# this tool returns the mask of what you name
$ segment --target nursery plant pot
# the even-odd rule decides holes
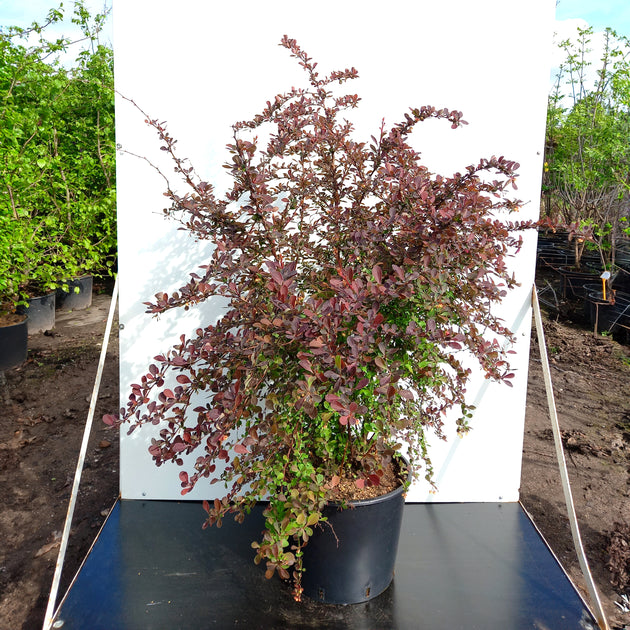
[[[304,550],[304,572],[302,580],[305,595],[316,601],[331,604],[353,604],[367,601],[376,597],[386,590],[392,581],[404,508],[404,486],[377,498],[349,502],[349,506],[342,510],[339,505],[331,504],[325,508],[324,514],[329,520],[314,529],[314,533]]]
[[[92,302],[93,276],[87,275],[67,281],[69,291],[67,292],[61,289],[57,290],[57,307],[66,310],[80,310],[88,308]]]
[[[630,241],[624,240],[618,244],[615,262],[617,266],[624,270],[628,273],[630,273]]]
[[[537,267],[549,267],[555,270],[569,264],[573,254],[563,245],[553,243],[553,244],[544,243],[539,245],[537,251]]]
[[[603,299],[603,295],[601,291],[594,291],[587,294],[587,306],[591,324],[595,333],[600,332],[614,332],[624,328],[630,328],[630,295],[617,291],[615,295],[614,303]]]
[[[562,277],[563,296],[569,298],[584,298],[586,295],[586,285],[593,285],[599,283],[601,273],[593,270],[584,269],[580,271],[574,270],[564,267],[560,267],[559,271]]]
[[[30,298],[27,306],[22,306],[18,307],[18,312],[28,315],[28,334],[31,335],[53,329],[55,324],[56,294],[54,292],[46,295]]]
[[[18,321],[14,323],[4,325],[0,325],[0,370],[13,368],[26,360],[27,356],[28,331],[27,322],[27,316],[23,314],[17,317]]]
[[[613,287],[618,290],[628,293],[630,293],[630,263],[625,267],[621,265],[614,277],[613,282]]]

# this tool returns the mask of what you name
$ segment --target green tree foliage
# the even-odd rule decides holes
[[[68,278],[83,273],[102,273],[113,265],[115,254],[115,149],[113,59],[112,50],[98,43],[98,34],[106,16],[101,14],[93,18],[79,1],[75,6],[72,21],[80,27],[83,37],[74,42],[66,38],[49,41],[46,37],[49,27],[63,20],[62,8],[51,10],[43,24],[34,23],[30,28],[9,27],[0,29],[0,302],[14,304],[32,287],[41,290],[53,289]],[[70,69],[60,63],[59,54],[76,53]]]
[[[605,30],[602,52],[598,67],[594,69],[591,61],[593,29],[579,29],[577,42],[566,40],[558,44],[566,56],[559,69],[548,106],[544,190],[545,211],[549,215],[559,215],[563,221],[590,226],[600,253],[603,266],[608,267],[614,263],[615,246],[628,215],[630,180],[630,42],[610,29]],[[576,241],[576,263],[578,267],[585,243]]]

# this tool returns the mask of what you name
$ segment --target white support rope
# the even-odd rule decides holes
[[[93,420],[110,335],[118,294],[118,277],[116,277],[108,318],[104,335],[98,367],[82,441],[79,457],[76,468],[72,490],[55,570],[46,612],[44,617],[43,630],[50,630],[53,621],[58,590],[68,541],[82,472]]]
[[[540,309],[535,285],[532,292],[532,300],[535,322],[549,410],[554,438],[556,454],[559,465],[563,491],[567,508],[571,531],[580,567],[585,578],[587,589],[595,609],[595,614],[600,630],[610,630],[593,578],[591,574],[582,543],[576,516],[562,443],[553,390]]]

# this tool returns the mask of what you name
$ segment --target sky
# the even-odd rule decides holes
[[[55,24],[50,29],[49,35],[50,39],[61,37],[71,37],[81,34],[70,21],[74,4],[74,0],[0,0],[0,27],[15,26],[28,27],[35,21],[40,24],[44,23],[50,10],[63,5],[66,20],[62,23]],[[92,15],[103,12],[105,6],[111,8],[113,0],[84,0],[84,4]],[[100,36],[101,42],[110,46],[113,42],[112,21],[110,12],[109,20]]]
[[[630,2],[626,0],[558,0],[556,8],[556,22],[579,19],[584,21],[598,32],[609,26],[619,34],[630,38]]]
[[[590,50],[588,58],[590,65],[586,70],[585,79],[586,88],[592,88],[596,81],[604,44],[603,32],[608,27],[614,30],[618,36],[623,36],[630,39],[630,0],[557,0],[556,9],[556,20],[554,28],[554,40],[556,44],[568,39],[575,43],[578,38],[578,28],[583,29],[589,26],[593,27],[594,33],[590,38],[588,46]],[[550,94],[558,83],[558,69],[565,60],[566,53],[557,46],[553,46],[550,64]],[[569,108],[572,104],[571,89],[568,84],[568,76],[565,72],[559,84],[560,93],[565,95],[564,106]]]

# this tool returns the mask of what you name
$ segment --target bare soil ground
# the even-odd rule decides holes
[[[628,395],[630,380],[630,348],[605,337],[595,338],[591,331],[548,320],[544,327],[559,420],[574,501],[586,554],[611,626],[621,628],[630,625],[630,614],[624,614],[614,601],[623,603],[619,595],[630,590],[628,575],[622,576],[630,567],[630,401]],[[554,446],[537,340],[533,334],[530,364],[521,485],[521,501],[565,569],[584,597],[588,600],[571,535]],[[626,555],[615,550],[620,534],[625,543]],[[614,541],[611,555],[611,537],[615,531]]]
[[[0,630],[41,629],[54,571],[95,378],[110,302],[110,296],[95,294],[89,310],[70,313],[57,312],[55,329],[51,335],[41,333],[29,337],[29,353],[27,361],[19,367],[0,373],[0,587]],[[118,407],[118,357],[117,326],[114,326],[105,365],[99,399],[87,452],[59,593],[65,592],[118,494],[118,453],[117,434],[105,429],[101,419],[102,415]]]
[[[38,334],[30,337],[28,362],[0,375],[0,479],[2,508],[0,512],[0,629],[41,629],[53,573],[94,380],[110,300],[107,295],[95,295],[92,307],[87,312],[59,313],[53,335]],[[630,615],[615,604],[630,587],[630,500],[630,347],[605,336],[594,337],[590,330],[574,323],[547,318],[545,327],[559,414],[575,502],[586,550],[612,628],[630,627]],[[555,456],[537,343],[534,333],[531,354],[521,495],[523,504],[582,593],[584,585],[573,548]],[[118,494],[118,446],[115,434],[103,428],[100,417],[118,407],[118,352],[115,326],[111,340],[82,479],[60,591],[64,593]]]

